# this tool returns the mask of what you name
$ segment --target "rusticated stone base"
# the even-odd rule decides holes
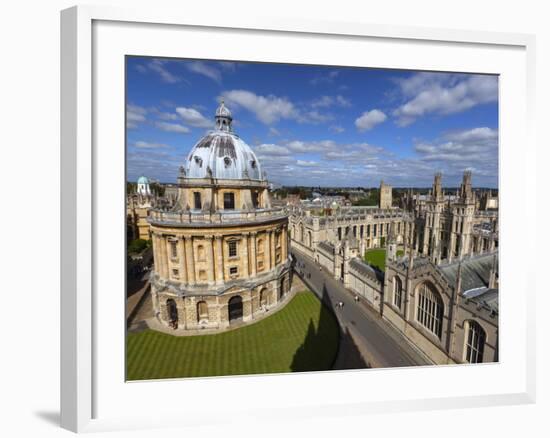
[[[234,282],[222,291],[206,287],[201,290],[170,287],[159,282],[153,281],[151,290],[154,309],[157,321],[166,329],[179,333],[185,330],[189,335],[228,330],[232,327],[246,325],[264,317],[272,311],[285,305],[293,293],[291,289],[291,271],[290,266],[285,266],[273,275],[258,277],[253,281]]]

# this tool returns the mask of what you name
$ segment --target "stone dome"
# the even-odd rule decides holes
[[[216,129],[208,133],[195,144],[188,156],[184,166],[186,178],[205,178],[210,177],[218,179],[237,179],[264,180],[261,166],[253,150],[237,135],[232,130],[232,122],[231,113],[222,102],[216,111]]]

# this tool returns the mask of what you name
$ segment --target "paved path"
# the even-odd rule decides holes
[[[334,309],[341,327],[351,335],[358,349],[368,365],[372,367],[397,367],[429,364],[405,339],[401,334],[381,318],[381,316],[364,302],[355,302],[353,294],[344,287],[342,283],[332,277],[328,272],[319,269],[319,266],[313,260],[297,251],[292,251],[297,261],[296,270],[306,283],[310,289],[334,308],[336,303],[340,301],[344,303],[343,308]],[[336,365],[346,359],[338,357]]]
[[[136,318],[136,316],[142,306],[144,301],[150,294],[149,290],[150,288],[150,282],[146,274],[144,274],[142,279],[140,280],[143,284],[141,288],[128,297],[126,301],[126,308],[127,326],[129,327]]]

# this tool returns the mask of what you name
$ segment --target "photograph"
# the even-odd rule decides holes
[[[112,291],[125,294],[126,304],[126,381],[425,366],[470,366],[499,362],[499,75],[491,74],[390,69],[367,67],[174,58],[125,55],[125,145],[126,291]]]

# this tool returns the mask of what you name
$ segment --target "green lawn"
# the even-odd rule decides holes
[[[385,270],[385,266],[386,248],[381,248],[379,249],[371,249],[366,251],[364,256],[364,260],[369,264],[383,271]],[[399,257],[403,255],[403,250],[397,250],[396,254]]]
[[[326,370],[330,369],[337,353],[339,334],[337,322],[332,312],[325,307],[313,293],[304,291],[298,294],[280,311],[254,324],[220,334],[179,337],[150,330],[138,333],[128,333],[127,338],[127,379],[132,380],[267,373]]]

